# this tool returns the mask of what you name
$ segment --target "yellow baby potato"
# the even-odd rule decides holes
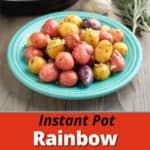
[[[100,41],[96,48],[94,53],[95,59],[97,62],[105,63],[110,59],[113,49],[112,43],[110,43],[110,42],[106,40],[102,40],[101,43]]]
[[[79,31],[79,27],[75,24],[68,22],[63,22],[60,24],[59,31],[60,35],[64,37],[65,36],[70,33],[77,33],[78,35]]]
[[[111,28],[107,25],[102,25],[101,28],[102,31],[109,31],[110,29]]]
[[[34,74],[39,74],[40,71],[42,67],[46,64],[46,60],[44,58],[37,56],[35,56],[31,58],[28,63],[28,67],[30,71]]]
[[[33,46],[32,45],[31,38],[29,37],[27,41],[27,47]]]
[[[57,56],[59,52],[64,51],[65,47],[65,45],[64,47],[65,43],[64,40],[58,39],[55,39],[51,40],[48,42],[47,49],[46,48],[48,56],[53,59],[57,57],[55,56]]]
[[[96,47],[99,41],[99,31],[94,30],[90,28],[86,29],[83,33],[82,38],[81,36],[81,40],[86,42],[94,47]]]
[[[128,48],[126,44],[122,42],[119,42],[115,43],[113,47],[115,51],[116,49],[119,53],[120,51],[120,53],[123,57],[127,54],[128,50]]]
[[[82,20],[79,16],[72,14],[68,15],[64,18],[65,23],[66,22],[70,22],[75,24],[80,27],[82,23]]]
[[[111,71],[110,73],[110,69],[108,65],[104,64],[100,63],[102,64],[95,64],[94,68],[93,72],[94,70],[94,76],[96,80],[104,80],[108,78],[109,78]]]

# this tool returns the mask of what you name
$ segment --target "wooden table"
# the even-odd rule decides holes
[[[86,111],[128,111],[150,111],[150,64],[150,34],[146,33],[143,34],[142,38],[139,38],[141,44],[143,48],[143,61],[140,72],[137,75],[132,82],[122,89],[115,93],[104,97],[90,100],[82,101],[72,101],[58,100],[41,95],[30,90],[24,86],[18,81],[17,81],[8,68],[6,56],[7,52],[7,47],[10,40],[13,34],[23,25],[34,18],[36,16],[28,17],[7,17],[0,14],[0,112],[19,111]],[[71,8],[68,8],[74,10],[79,10],[79,2]]]

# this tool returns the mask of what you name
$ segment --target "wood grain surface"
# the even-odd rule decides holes
[[[141,38],[139,38],[141,44],[143,48],[143,62],[140,71],[131,83],[130,83],[125,87],[116,93],[100,98],[90,100],[80,101],[72,101],[58,100],[41,95],[34,92],[30,90],[24,86],[18,81],[17,81],[8,68],[6,56],[7,52],[7,47],[10,40],[13,34],[23,25],[37,16],[11,17],[5,16],[0,13],[0,110],[1,112],[36,111],[109,111],[114,112],[127,111],[131,112],[138,111],[150,111],[150,52],[150,34],[144,32]],[[68,9],[71,10],[80,10],[79,3]]]

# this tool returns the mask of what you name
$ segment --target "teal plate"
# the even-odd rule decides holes
[[[46,15],[38,18],[28,23],[21,28],[13,37],[8,47],[8,54],[7,52],[8,63],[11,70],[17,79],[29,88],[37,92],[50,97],[53,97],[61,99],[76,100],[84,100],[107,95],[114,92],[118,90],[130,82],[137,73],[139,71],[142,60],[142,50],[140,45],[138,41],[134,35],[123,25],[122,24],[111,19],[100,15],[99,14],[84,12],[72,11],[68,11],[70,12],[60,12]],[[126,63],[126,67],[125,70],[115,75],[104,81],[95,82],[88,87],[84,87],[81,85],[76,86],[71,88],[66,88],[54,83],[52,84],[48,84],[40,82],[37,76],[33,75],[28,71],[26,59],[25,61],[24,56],[24,50],[27,39],[33,32],[39,31],[43,23],[48,19],[52,19],[61,20],[68,14],[76,14],[80,16],[81,18],[85,18],[89,17],[94,18],[98,20],[103,24],[106,24],[112,27],[118,28],[122,30],[125,34],[125,43],[128,45],[129,49],[128,53],[125,59]]]

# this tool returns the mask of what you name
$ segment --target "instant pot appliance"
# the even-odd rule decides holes
[[[34,14],[45,13],[49,12],[56,11],[67,8],[69,6],[75,3],[78,0],[0,0],[0,8],[1,12],[12,15],[14,14],[19,15],[31,14],[30,15]]]

